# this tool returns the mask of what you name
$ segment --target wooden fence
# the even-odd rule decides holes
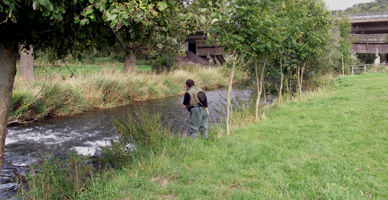
[[[360,73],[365,72],[363,73],[370,72],[377,72],[381,70],[381,68],[387,69],[388,67],[388,63],[383,63],[378,65],[372,64],[368,64],[352,66],[350,67],[351,69],[351,74],[353,75],[357,73],[357,72]]]

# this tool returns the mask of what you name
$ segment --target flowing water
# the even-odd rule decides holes
[[[98,156],[100,147],[109,145],[111,139],[117,138],[112,123],[112,118],[125,118],[129,113],[133,114],[140,111],[149,113],[160,112],[165,119],[169,119],[176,132],[185,133],[189,131],[189,113],[186,109],[182,109],[181,104],[183,100],[183,95],[178,98],[172,97],[159,100],[151,101],[108,109],[91,111],[67,117],[58,117],[49,119],[31,124],[9,127],[7,133],[5,154],[3,167],[0,178],[0,199],[12,198],[17,188],[16,184],[10,181],[12,176],[25,172],[28,166],[37,161],[38,154],[45,152],[56,158],[63,158],[71,151],[75,151],[79,154],[86,155]],[[207,91],[210,115],[209,118],[209,123],[218,123],[225,115],[224,109],[227,95],[227,89]],[[233,90],[233,96],[243,102],[247,101],[251,95],[251,90]]]

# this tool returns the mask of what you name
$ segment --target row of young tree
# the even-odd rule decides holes
[[[345,65],[350,62],[350,23],[333,18],[321,0],[262,0],[258,1],[242,0],[198,0],[194,1],[152,0],[73,0],[67,1],[45,0],[0,0],[0,163],[1,167],[4,154],[7,120],[12,98],[12,91],[16,69],[16,58],[21,44],[28,48],[32,44],[35,50],[50,52],[60,59],[71,53],[75,57],[85,51],[103,51],[118,44],[126,55],[124,71],[134,70],[136,55],[156,48],[163,49],[163,45],[174,43],[183,43],[187,35],[197,30],[205,30],[210,38],[216,41],[228,51],[233,58],[229,91],[231,94],[234,69],[241,68],[250,71],[257,84],[256,121],[258,117],[258,107],[263,88],[265,75],[271,72],[279,84],[279,96],[281,97],[285,80],[296,76],[298,92],[302,92],[304,78],[307,73],[316,73],[339,70],[339,59]],[[231,108],[228,107],[227,121],[231,121]],[[230,133],[230,123],[228,123],[226,132]],[[324,64],[319,62],[322,58],[326,59]],[[240,65],[247,62],[252,64]]]
[[[267,79],[276,80],[271,83],[278,87],[279,104],[282,99],[283,90],[283,84],[294,78],[297,86],[296,92],[302,93],[303,82],[306,77],[306,73],[320,75],[324,73],[336,71],[345,75],[345,66],[353,62],[351,50],[351,27],[348,19],[339,19],[332,16],[322,0],[282,0],[278,1],[268,0],[254,1],[238,0],[233,2],[227,1],[218,1],[214,2],[217,6],[213,7],[212,16],[212,22],[208,28],[208,32],[235,58],[233,62],[228,95],[227,122],[227,134],[230,134],[231,114],[230,98],[232,90],[233,74],[236,68],[244,66],[240,63],[248,63],[247,67],[255,81],[257,93],[255,115],[255,120],[258,120],[260,98],[264,88],[265,75],[271,75]]]

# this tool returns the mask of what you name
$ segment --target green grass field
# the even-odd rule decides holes
[[[168,140],[158,149],[146,156],[135,159],[131,165],[106,173],[78,197],[82,199],[247,199],[388,199],[388,74],[368,74],[338,78],[331,90],[307,94],[294,101],[272,109],[265,119],[256,124],[234,129],[232,135],[218,138],[213,130],[210,142],[201,139],[193,140],[189,138]]]

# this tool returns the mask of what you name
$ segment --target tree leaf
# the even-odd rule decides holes
[[[60,21],[64,20],[63,19],[62,15],[61,15],[58,13],[54,13],[53,16],[54,18]]]
[[[136,37],[136,33],[134,32],[133,32],[130,34],[130,38],[133,39]]]
[[[46,10],[44,10],[42,14],[44,17],[48,17],[50,14],[50,12]]]
[[[79,17],[75,17],[74,19],[74,23],[78,24],[80,21]]]
[[[107,19],[105,20],[110,21],[112,21],[116,19],[117,17],[117,15],[112,15],[109,13],[107,13]]]
[[[37,2],[35,1],[34,1],[32,6],[34,11],[35,10],[38,8]]]
[[[82,19],[80,22],[81,27],[82,26],[89,23],[89,20],[86,18]]]
[[[160,12],[161,11],[165,10],[168,6],[166,2],[158,2],[157,4],[159,8]]]
[[[46,7],[47,5],[47,0],[38,0],[38,3],[41,5]]]

